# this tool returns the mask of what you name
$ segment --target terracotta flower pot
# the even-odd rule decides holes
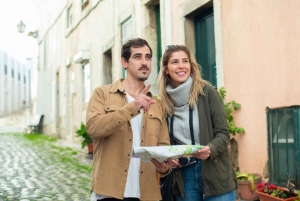
[[[93,153],[93,143],[88,143],[87,145],[88,149],[88,153],[91,154]]]
[[[259,197],[260,201],[293,201],[298,198],[298,195],[294,194],[296,195],[285,199],[284,199],[272,196],[268,194],[263,192],[263,189],[260,189],[256,190],[256,191]],[[287,192],[288,191],[284,188],[283,188],[276,186],[278,188],[283,191]]]
[[[259,178],[255,179],[254,182],[254,190],[251,190],[250,186],[250,182],[248,181],[237,181],[239,194],[241,199],[245,201],[253,201],[258,199],[258,194],[256,193],[257,187],[257,186],[260,182],[261,184],[262,178],[259,174],[252,174],[255,176],[259,176]]]

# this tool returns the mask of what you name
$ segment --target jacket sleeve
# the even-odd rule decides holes
[[[211,120],[213,131],[214,137],[212,141],[208,143],[208,147],[209,146],[211,150],[211,154],[209,158],[209,159],[213,159],[214,158],[221,152],[228,148],[228,145],[230,141],[230,138],[227,123],[227,119],[223,101],[220,96],[218,92],[214,87],[210,86],[209,85],[209,89],[206,94],[208,99],[210,115],[211,115]]]
[[[99,138],[104,138],[115,133],[115,132],[119,130],[122,125],[127,122],[134,117],[140,113],[135,107],[133,102],[120,107],[110,108],[105,105],[106,96],[108,95],[109,91],[104,88],[98,87],[93,93],[89,102],[86,114],[86,130],[89,135],[94,139]]]

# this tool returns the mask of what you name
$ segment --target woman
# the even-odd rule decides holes
[[[226,121],[226,116],[222,99],[216,89],[201,77],[199,66],[190,51],[183,45],[168,46],[163,56],[158,82],[159,95],[161,99],[162,105],[165,109],[168,117],[171,144],[200,144],[205,146],[191,157],[188,161],[172,160],[172,169],[178,168],[182,169],[184,184],[185,196],[175,196],[177,201],[235,201],[236,176],[230,161],[228,146],[230,139]],[[178,195],[178,191],[173,194]]]

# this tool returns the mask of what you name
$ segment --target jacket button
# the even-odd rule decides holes
[[[141,174],[143,174],[143,171],[141,171]]]
[[[126,172],[127,172],[126,168],[125,171]]]
[[[122,121],[119,121],[119,125],[121,122]]]
[[[143,143],[143,139],[141,142]]]
[[[127,155],[130,156],[130,154]]]
[[[128,140],[131,141],[131,139]]]
[[[132,113],[131,116],[134,116]]]

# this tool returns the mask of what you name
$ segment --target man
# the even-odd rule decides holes
[[[145,83],[151,71],[152,50],[145,39],[138,38],[127,41],[123,46],[121,52],[121,62],[127,73],[126,79],[121,79],[112,84],[96,88],[90,100],[87,110],[87,120],[86,127],[87,131],[94,141],[94,156],[91,191],[92,189],[91,201],[102,200],[100,201],[119,200],[133,201],[144,200],[157,200],[161,199],[159,184],[157,178],[157,171],[162,176],[166,175],[170,172],[171,158],[166,162],[160,163],[154,159],[149,163],[145,163],[139,159],[131,157],[132,148],[136,146],[148,146],[169,145],[169,136],[166,121],[163,110],[158,99],[154,99],[149,91],[150,85],[145,88]]]

